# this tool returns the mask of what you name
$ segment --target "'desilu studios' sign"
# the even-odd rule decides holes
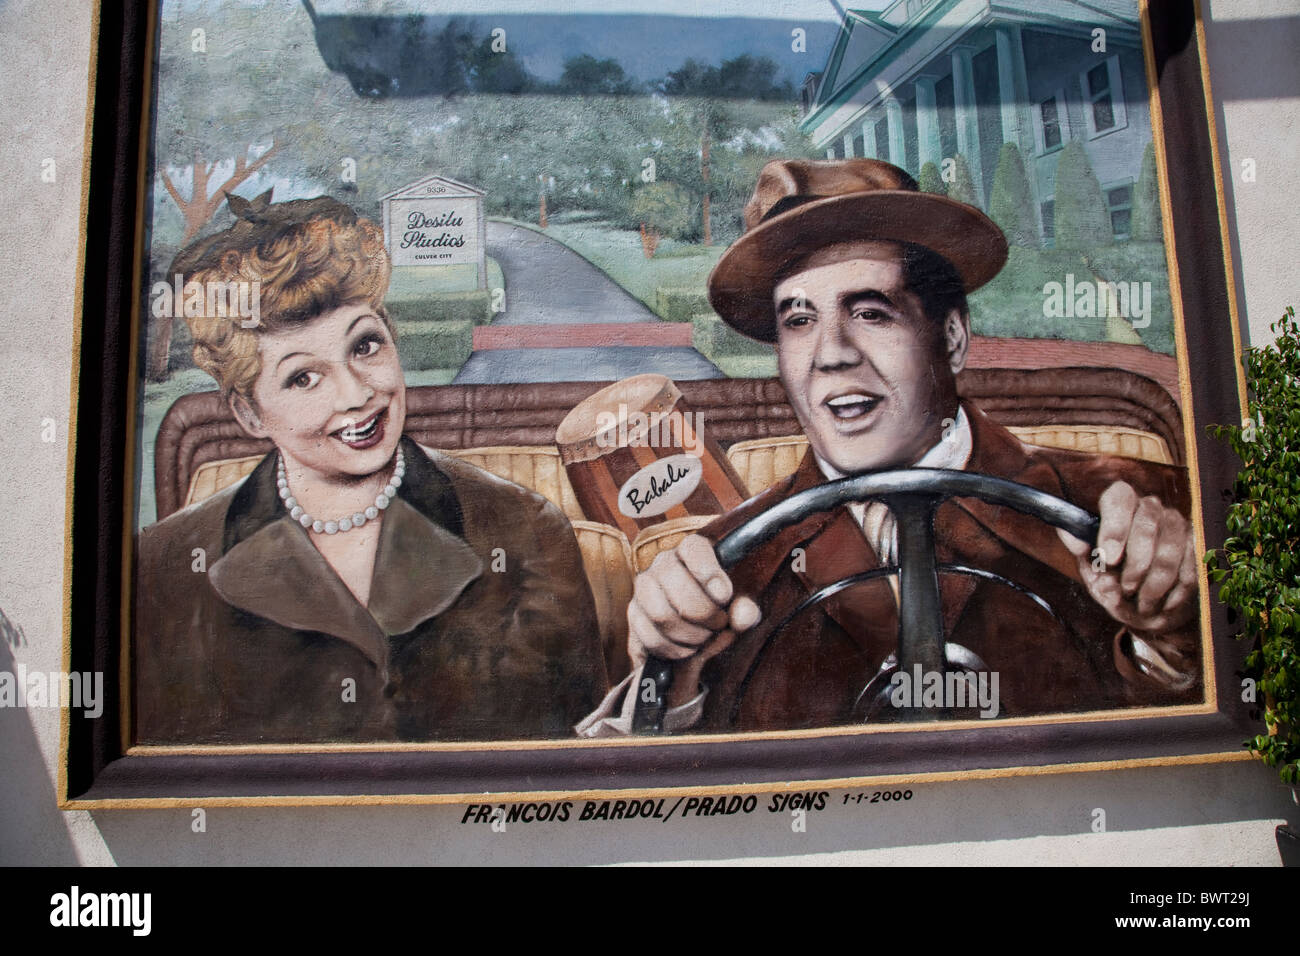
[[[430,176],[382,197],[384,231],[387,248],[394,266],[428,266],[475,265],[478,271],[478,288],[486,288],[485,222],[483,215],[483,191],[446,177]]]

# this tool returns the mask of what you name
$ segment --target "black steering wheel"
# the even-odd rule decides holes
[[[896,573],[899,577],[899,629],[895,668],[910,673],[917,663],[925,673],[954,669],[974,669],[969,652],[954,654],[944,640],[937,572],[961,573],[999,582],[1022,592],[1055,616],[1047,602],[1019,584],[991,572],[954,565],[937,565],[932,517],[939,504],[951,497],[969,497],[1010,508],[1062,529],[1093,547],[1100,519],[1085,510],[1041,490],[994,476],[944,469],[913,468],[855,475],[808,489],[781,502],[737,528],[716,544],[715,553],[721,568],[729,570],[784,529],[816,514],[850,503],[874,499],[885,502],[896,520],[898,564],[843,578],[812,593],[772,631],[774,635],[801,611],[857,583]],[[639,734],[661,734],[673,672],[672,662],[651,656],[646,662],[636,696],[632,730]],[[872,697],[880,692],[879,674],[859,697],[859,710],[873,705]]]

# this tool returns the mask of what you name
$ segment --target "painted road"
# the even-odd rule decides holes
[[[653,323],[662,322],[657,315],[593,264],[557,240],[529,227],[489,219],[486,225],[487,253],[499,263],[506,281],[506,310],[496,315],[491,326]],[[454,384],[616,380],[647,371],[687,380],[724,377],[722,372],[695,349],[688,347],[610,345],[597,347],[503,348],[475,351],[454,379]]]

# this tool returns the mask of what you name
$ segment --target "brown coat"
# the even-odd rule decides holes
[[[559,510],[539,496],[450,457],[428,455],[405,437],[406,479],[383,518],[368,608],[358,602],[282,506],[275,485],[275,455],[268,456],[244,482],[144,530],[137,546],[134,655],[136,742],[144,744],[477,740],[565,736],[607,689],[595,610],[572,529]],[[203,570],[194,549],[203,549]]]
[[[1078,579],[1077,563],[1049,525],[1011,510],[967,498],[941,504],[935,519],[938,561],[995,572],[1036,592],[1054,608],[1065,627],[1019,593],[1002,584],[963,575],[939,575],[946,639],[971,649],[998,673],[1002,717],[1201,701],[1199,625],[1166,634],[1139,634],[1183,674],[1197,677],[1190,687],[1174,693],[1137,670],[1126,630],[1091,599]],[[814,590],[846,576],[880,567],[880,562],[847,507],[808,518],[786,529],[730,572],[737,593],[755,598],[764,614],[759,625],[706,665],[702,679],[709,689],[698,731],[794,729],[850,723],[856,698],[897,644],[898,609],[888,581],[882,578],[849,589],[800,614],[775,637],[773,626]],[[1187,515],[1189,504],[1185,470],[1128,459],[1027,447],[967,402],[974,446],[966,470],[1014,480],[1062,497],[1096,514],[1100,494],[1114,481],[1125,480],[1142,495],[1152,494]],[[825,481],[809,453],[791,477],[701,531],[715,542],[744,521],[796,493]],[[802,570],[796,570],[793,549],[804,548]]]

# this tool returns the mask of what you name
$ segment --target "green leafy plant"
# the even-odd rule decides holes
[[[1002,145],[995,173],[989,205],[989,215],[1003,230],[1009,242],[1018,246],[1034,247],[1038,246],[1038,225],[1034,213],[1028,181],[1018,147],[1013,142]]]
[[[1268,730],[1247,743],[1268,765],[1278,767],[1283,782],[1300,786],[1300,657],[1296,643],[1300,632],[1300,325],[1291,306],[1283,317],[1271,326],[1277,340],[1268,347],[1246,349],[1250,417],[1240,425],[1209,425],[1208,431],[1228,443],[1243,462],[1227,517],[1227,537],[1221,550],[1209,552],[1205,557],[1211,579],[1220,585],[1219,600],[1236,612],[1241,629],[1238,638],[1252,642],[1244,667],[1265,701],[1264,717]]]
[[[1070,140],[1061,152],[1057,163],[1054,207],[1055,241],[1056,248],[1086,250],[1111,244],[1114,240],[1108,209],[1098,180],[1093,170],[1086,150],[1079,140]]]
[[[921,192],[943,195],[947,195],[947,187],[936,164],[931,161],[927,161],[921,167],[918,177],[918,184]]]

